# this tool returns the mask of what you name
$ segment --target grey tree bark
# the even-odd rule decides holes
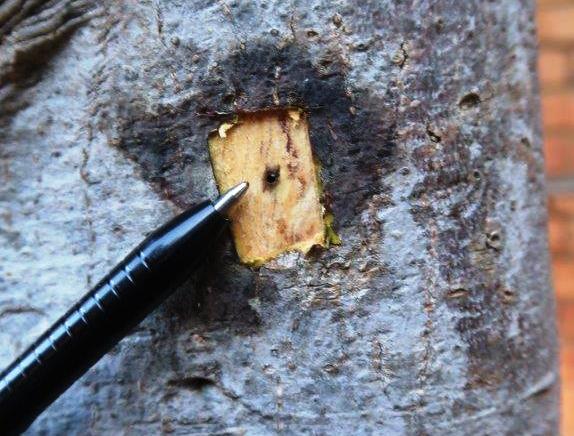
[[[220,250],[222,274],[206,268],[56,402],[30,429],[30,434],[553,434],[558,430],[558,383],[554,305],[549,278],[544,184],[537,77],[533,1],[423,0],[390,1],[315,0],[91,2],[87,0],[7,0],[0,4],[0,365],[6,365],[149,231],[186,205],[217,194],[207,150],[207,133],[235,113],[279,106],[300,106],[308,112],[313,149],[322,166],[326,208],[332,211],[343,245],[306,256],[289,254],[256,270],[239,264],[229,239]]]

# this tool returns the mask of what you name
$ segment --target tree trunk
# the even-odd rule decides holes
[[[148,232],[185,206],[217,194],[207,144],[209,133],[237,114],[273,108],[297,107],[306,111],[312,150],[321,167],[323,205],[334,218],[333,227],[343,242],[339,246],[283,255],[256,268],[240,264],[229,237],[216,256],[217,272],[207,267],[79,381],[37,420],[29,433],[72,434],[195,434],[552,434],[558,430],[558,382],[554,305],[549,276],[544,183],[532,1],[489,2],[476,0],[282,1],[113,2],[12,0],[0,4],[0,241],[0,363],[5,366]]]

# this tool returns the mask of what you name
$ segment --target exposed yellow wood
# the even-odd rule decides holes
[[[240,116],[234,125],[224,124],[210,137],[209,146],[215,177],[220,191],[224,191],[242,181],[248,181],[250,186],[244,198],[231,212],[233,237],[239,257],[245,263],[259,265],[284,252],[295,250],[305,253],[314,245],[325,245],[325,229],[316,168],[312,154],[306,117],[297,110],[268,111]]]

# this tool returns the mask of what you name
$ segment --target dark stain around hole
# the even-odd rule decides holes
[[[275,166],[273,167],[267,167],[265,170],[263,179],[264,185],[264,190],[268,188],[271,188],[277,185],[279,181],[280,173],[280,168],[279,166]]]
[[[396,114],[392,111],[381,111],[382,106],[395,107],[399,105],[400,94],[390,87],[383,100],[365,89],[350,87],[346,77],[347,68],[344,60],[337,50],[327,48],[313,55],[304,47],[296,43],[278,47],[273,40],[253,40],[247,50],[233,50],[218,57],[217,66],[212,66],[202,56],[195,65],[198,70],[191,88],[199,96],[174,105],[161,105],[152,113],[145,112],[144,105],[130,103],[146,100],[143,96],[126,95],[118,102],[121,119],[114,145],[140,166],[142,175],[160,194],[182,208],[188,207],[204,195],[202,174],[211,171],[205,138],[223,122],[238,114],[251,113],[279,107],[298,107],[307,113],[310,140],[316,160],[321,163],[321,175],[325,193],[324,206],[336,216],[339,226],[347,226],[358,220],[357,212],[363,208],[367,199],[381,191],[380,174],[393,169],[398,149]],[[185,65],[189,60],[182,54],[170,52],[169,63]],[[293,175],[294,167],[286,167],[283,177]],[[345,177],[348,173],[356,173],[362,177]],[[357,109],[354,115],[348,111],[350,105]],[[357,153],[346,154],[349,149],[361,150]],[[261,174],[263,187],[270,188]]]

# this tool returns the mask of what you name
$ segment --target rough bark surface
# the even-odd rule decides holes
[[[205,269],[70,389],[30,428],[30,434],[194,434],[367,434],[550,434],[556,432],[558,387],[553,297],[549,283],[543,167],[535,62],[536,51],[533,1],[426,0],[330,1],[167,1],[115,2],[10,0],[0,3],[0,364],[6,365],[150,230],[186,205],[217,194],[207,148],[208,133],[237,112],[291,106],[308,110],[312,147],[321,164],[326,206],[333,214],[342,245],[307,256],[289,254],[257,270],[239,264],[229,239],[221,248],[218,272]]]

